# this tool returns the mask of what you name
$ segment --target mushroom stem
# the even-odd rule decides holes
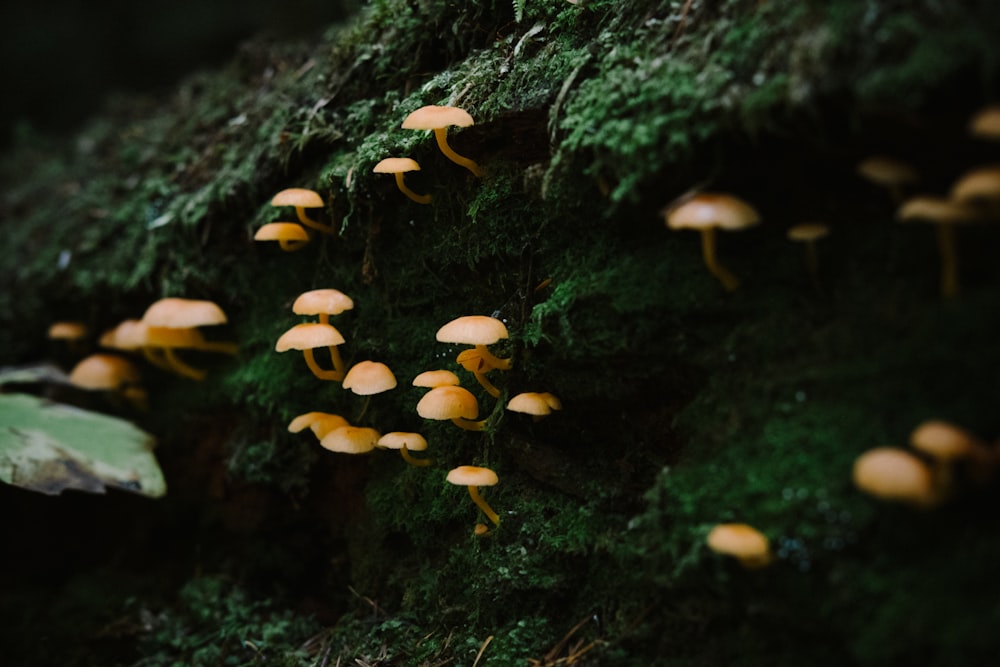
[[[342,381],[344,377],[344,373],[336,370],[326,370],[321,368],[317,362],[313,353],[313,349],[309,348],[303,350],[304,357],[308,366],[314,375],[321,380]]]
[[[476,162],[457,153],[450,147],[447,141],[447,128],[435,128],[433,131],[440,150],[447,158],[457,164],[466,168],[478,177],[482,177],[484,173],[482,169]]]
[[[144,357],[153,365],[161,369],[161,370],[172,371],[170,363],[165,359],[163,349],[145,346],[142,349]]]
[[[400,449],[401,457],[411,465],[420,467],[432,465],[432,459],[419,459],[412,456],[409,452],[405,444]]]
[[[954,225],[946,223],[937,223],[937,239],[941,260],[941,293],[944,298],[951,298],[957,296],[959,289],[958,260]]]
[[[339,352],[339,348],[332,344],[328,349],[334,366],[334,370],[340,375],[341,381],[346,374],[346,367]]]
[[[406,186],[404,182],[404,176],[403,172],[395,172],[395,177],[396,183],[400,191],[409,198],[417,203],[424,204],[430,204],[432,199],[431,194],[421,195],[417,194]]]
[[[481,431],[485,429],[486,420],[473,421],[460,417],[456,417],[451,419],[454,424],[466,430],[475,431]]]
[[[326,234],[334,235],[337,233],[332,226],[326,225],[318,222],[310,218],[306,213],[304,207],[296,206],[295,209],[297,217],[302,224],[308,227]]]
[[[479,352],[484,362],[491,367],[498,370],[509,370],[511,367],[511,359],[507,359],[499,358],[494,355],[487,349],[486,345],[476,345],[475,348],[477,352]]]
[[[739,286],[739,281],[734,275],[718,262],[716,255],[716,241],[714,228],[701,229],[702,249],[703,259],[705,264],[708,269],[721,283],[727,291],[733,291]]]
[[[476,372],[472,372],[475,378],[485,391],[495,398],[500,398],[500,390],[486,377],[484,373]]]
[[[195,368],[182,361],[175,353],[173,348],[164,348],[164,357],[174,372],[198,381],[204,380],[206,376],[206,372],[200,369]]]
[[[487,503],[480,494],[476,486],[467,486],[469,493],[473,501],[494,524],[498,526],[500,522],[499,516]]]

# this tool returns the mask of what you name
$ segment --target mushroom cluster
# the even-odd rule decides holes
[[[271,201],[271,205],[276,208],[290,207],[294,209],[298,222],[277,221],[266,223],[258,229],[254,236],[254,241],[278,241],[281,249],[287,252],[298,250],[306,246],[311,241],[310,230],[333,236],[337,232],[332,226],[319,222],[308,215],[307,209],[321,209],[325,207],[325,203],[319,193],[305,188],[288,188],[275,194]]]
[[[302,322],[293,326],[281,335],[275,345],[275,349],[278,353],[294,349],[302,352],[307,365],[312,373],[319,379],[340,382],[344,380],[347,370],[338,347],[346,342],[342,334],[329,322],[329,318],[354,308],[353,300],[345,294],[333,288],[310,290],[299,295],[293,303],[292,309],[295,314],[317,317],[317,321]],[[323,368],[316,359],[314,350],[327,348],[333,368],[329,369]]]

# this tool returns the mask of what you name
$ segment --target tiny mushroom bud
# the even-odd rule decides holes
[[[899,502],[917,507],[928,508],[940,504],[943,499],[938,487],[935,483],[931,469],[919,458],[906,450],[895,447],[878,447],[865,452],[856,459],[853,466],[852,475],[853,482],[861,491],[886,501]]]
[[[483,176],[483,170],[476,162],[457,153],[450,147],[447,141],[447,130],[448,126],[466,127],[474,125],[474,121],[470,114],[463,109],[455,107],[430,105],[419,108],[408,115],[401,124],[403,129],[433,130],[440,151],[449,159],[457,164],[466,168],[477,177]]]
[[[335,234],[334,228],[312,219],[306,214],[305,209],[310,208],[323,208],[325,204],[319,194],[312,190],[301,188],[289,188],[279,192],[272,198],[271,205],[275,207],[290,206],[294,208],[299,221],[306,226],[326,234]]]
[[[729,231],[742,229],[758,224],[760,216],[757,211],[748,203],[734,196],[720,193],[701,193],[684,198],[680,201],[670,205],[663,211],[667,227],[671,229],[694,229],[701,233],[703,259],[707,268],[720,282],[727,291],[733,291],[738,287],[739,281],[731,272],[719,263],[716,257],[716,245],[715,230],[720,229]]]
[[[441,386],[433,388],[422,397],[417,405],[417,412],[422,418],[437,420],[450,420],[458,426],[466,430],[479,431],[485,429],[485,420],[475,421],[478,416],[478,404],[474,395],[467,390],[459,386]]]
[[[377,163],[373,169],[373,173],[378,173],[393,174],[398,188],[401,192],[416,203],[425,204],[430,204],[432,200],[431,195],[427,194],[423,195],[419,195],[407,187],[404,181],[404,173],[411,171],[420,171],[419,163],[410,158],[389,157],[384,159]]]
[[[498,478],[495,472],[488,468],[472,466],[460,466],[449,471],[446,478],[449,483],[461,486],[466,486],[473,501],[495,525],[499,525],[500,521],[498,514],[487,504],[478,491],[478,486],[492,486],[498,484]]]
[[[756,569],[764,567],[771,563],[773,559],[768,538],[756,529],[746,523],[728,523],[716,525],[709,533],[706,540],[710,549],[715,552],[736,558],[745,569]]]
[[[254,236],[254,241],[278,241],[281,249],[287,252],[295,251],[304,247],[309,243],[310,239],[308,232],[299,224],[284,222],[273,222],[265,224],[257,230]]]
[[[426,450],[427,444],[426,439],[418,433],[408,432],[391,432],[383,435],[376,444],[377,448],[394,449],[400,450],[401,457],[411,465],[421,467],[430,465],[433,462],[429,459],[418,459],[410,455],[410,451],[421,451]]]
[[[329,324],[313,323],[300,323],[283,333],[276,343],[275,348],[277,352],[284,352],[290,349],[301,350],[308,366],[316,377],[323,380],[340,381],[344,379],[344,373],[341,369],[328,370],[321,368],[315,359],[314,352],[316,348],[325,347],[329,348],[332,356],[337,346],[345,342],[344,338],[336,328]],[[333,359],[339,359],[339,353]]]

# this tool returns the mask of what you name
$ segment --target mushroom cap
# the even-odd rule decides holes
[[[294,313],[302,315],[315,315],[322,314],[335,315],[354,308],[354,303],[351,297],[336,289],[325,288],[307,291],[299,295],[294,302],[292,308]]]
[[[99,344],[104,347],[125,350],[134,350],[142,348],[148,344],[148,326],[140,320],[134,319],[126,319],[110,330],[103,333],[99,340]]]
[[[88,335],[89,331],[87,326],[81,322],[69,321],[54,322],[49,328],[47,332],[48,339],[79,340],[84,338]]]
[[[373,450],[380,437],[379,432],[373,428],[352,426],[348,425],[337,428],[326,434],[320,441],[322,447],[331,451],[355,454],[369,452]]]
[[[283,352],[292,349],[301,350],[312,349],[320,347],[341,345],[346,341],[338,330],[331,325],[319,323],[299,323],[281,335],[276,343],[275,348],[277,352]]]
[[[922,423],[910,433],[910,445],[916,450],[938,461],[951,461],[973,457],[986,446],[979,438],[959,426],[940,420],[929,420]]]
[[[759,567],[767,564],[771,559],[770,543],[767,537],[756,529],[746,523],[728,523],[717,525],[710,531],[706,539],[707,544],[714,552],[735,557],[748,567]]]
[[[389,449],[401,449],[405,446],[408,451],[422,451],[427,449],[427,441],[421,434],[412,432],[391,432],[383,435],[376,444],[377,447]]]
[[[561,403],[557,397],[547,392],[524,392],[517,395],[510,399],[507,405],[507,409],[516,412],[524,413],[536,416],[542,416],[550,414],[554,410],[561,409]]]
[[[478,415],[478,402],[473,394],[460,386],[439,386],[432,389],[421,398],[417,405],[417,412],[423,419],[448,420],[457,418],[468,419],[476,419]]]
[[[254,241],[301,241],[305,242],[310,240],[308,233],[302,226],[296,223],[284,222],[272,222],[265,224],[258,229],[254,236]]]
[[[918,196],[909,199],[903,203],[897,211],[896,217],[902,222],[918,221],[950,224],[976,222],[984,217],[980,210],[968,204],[934,196]]]
[[[494,317],[473,315],[460,317],[453,320],[442,326],[436,333],[436,340],[440,342],[479,345],[488,345],[509,337],[506,327],[502,321]]]
[[[494,471],[488,468],[473,466],[458,466],[447,473],[446,480],[450,483],[461,486],[492,486],[498,483],[498,477]]]
[[[323,198],[315,191],[303,188],[289,188],[279,192],[272,197],[271,205],[276,207],[281,206],[290,206],[302,208],[320,208],[324,206]]]
[[[126,385],[134,385],[139,383],[141,379],[138,369],[127,359],[113,354],[98,353],[89,356],[80,361],[70,372],[69,381],[73,385],[87,389],[102,390],[117,390]]]
[[[342,386],[359,395],[370,395],[380,393],[395,388],[397,384],[396,378],[388,366],[381,362],[369,361],[361,361],[352,366],[347,372],[343,379]]]
[[[470,114],[461,108],[449,106],[428,105],[411,112],[404,120],[401,127],[405,129],[417,129],[421,130],[445,128],[449,126],[465,127],[474,125],[474,121]]]
[[[390,174],[403,173],[411,171],[419,171],[421,168],[418,162],[412,158],[402,157],[390,157],[382,160],[375,165],[373,169],[373,173],[385,173]]]
[[[454,386],[460,384],[460,380],[456,374],[448,370],[428,370],[417,375],[412,382],[412,386],[432,388],[440,386]]]
[[[974,136],[987,139],[1000,140],[1000,105],[995,105],[984,108],[976,113],[969,122],[969,132]]]
[[[857,166],[857,173],[867,180],[876,184],[889,187],[916,182],[920,178],[917,170],[906,161],[886,155],[873,155],[861,161]]]
[[[184,348],[193,349],[203,347],[206,341],[200,332],[194,328],[183,328],[149,326],[145,327],[145,346],[171,348]]]
[[[829,226],[823,223],[815,222],[807,222],[795,225],[788,229],[787,234],[787,238],[792,241],[801,242],[809,242],[817,240],[826,236],[829,234]]]
[[[852,473],[853,482],[862,491],[884,500],[901,502],[921,506],[931,506],[938,502],[930,468],[917,456],[903,449],[896,447],[878,447],[862,453],[854,462]]]
[[[952,199],[963,203],[986,200],[1000,200],[1000,165],[990,165],[977,168],[967,172],[953,185],[950,195]]]
[[[190,299],[174,297],[168,297],[159,300],[148,307],[141,320],[150,327],[186,328],[227,323],[227,317],[220,307],[212,301]]]
[[[326,435],[337,428],[350,425],[346,419],[338,415],[324,412],[313,411],[296,416],[288,425],[288,431],[292,433],[297,433],[307,428],[311,430],[317,438],[321,440]]]
[[[734,196],[722,193],[707,192],[694,195],[667,209],[665,215],[667,227],[671,229],[691,229],[702,230],[708,228],[718,228],[728,230],[737,230],[752,226],[758,223],[760,219],[759,213],[748,203]]]

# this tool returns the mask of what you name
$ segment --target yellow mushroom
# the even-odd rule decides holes
[[[482,497],[478,490],[479,486],[492,486],[498,484],[498,478],[495,472],[488,468],[473,466],[460,466],[449,471],[446,478],[449,483],[461,486],[466,486],[473,501],[495,525],[499,525],[500,521],[499,515],[494,511]]]
[[[447,158],[457,164],[466,168],[476,176],[481,177],[484,173],[482,169],[476,162],[457,153],[451,148],[447,141],[447,130],[448,126],[466,127],[474,125],[474,121],[470,114],[464,110],[456,107],[429,105],[420,108],[412,112],[404,120],[401,126],[405,129],[432,130],[440,150]]]
[[[416,203],[425,204],[430,204],[432,200],[431,194],[420,195],[411,190],[404,182],[404,173],[411,171],[420,171],[420,165],[415,160],[408,158],[391,157],[383,159],[373,167],[373,173],[393,174],[398,188],[401,192]]]

